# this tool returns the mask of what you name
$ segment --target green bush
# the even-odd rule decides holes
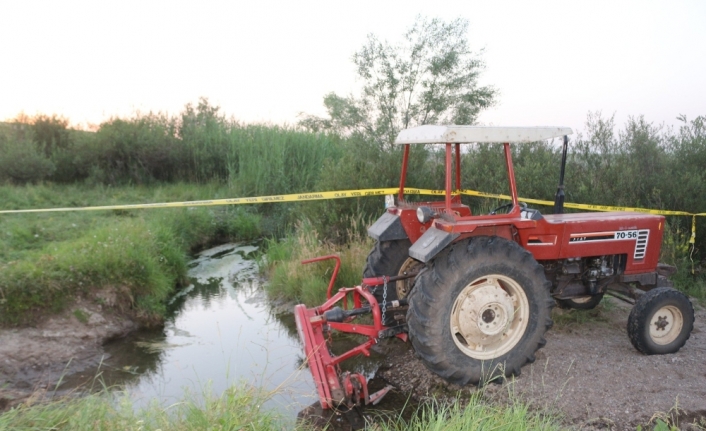
[[[266,244],[266,254],[264,269],[269,273],[269,283],[266,284],[266,289],[272,296],[302,302],[309,306],[318,305],[325,301],[330,278],[336,261],[330,260],[302,265],[303,260],[330,255],[338,255],[341,259],[341,266],[334,287],[334,292],[341,287],[352,287],[361,283],[362,269],[366,258],[372,246],[372,242],[367,236],[349,233],[349,243],[342,245],[321,240],[317,231],[306,220],[281,240],[269,239]],[[356,221],[349,221],[353,231],[360,231],[356,227]]]
[[[56,168],[53,162],[48,158],[38,149],[33,141],[26,139],[3,139],[0,135],[0,179],[10,180],[13,182],[21,184],[28,183],[35,183],[51,177]]]

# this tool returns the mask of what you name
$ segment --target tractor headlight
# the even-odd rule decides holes
[[[420,223],[424,224],[436,216],[435,212],[430,208],[425,206],[420,206],[422,207],[417,208],[416,214],[418,219]]]

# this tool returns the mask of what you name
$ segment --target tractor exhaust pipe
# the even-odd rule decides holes
[[[564,139],[563,146],[561,166],[559,184],[557,192],[555,196],[554,210],[554,214],[562,214],[564,209],[564,202],[565,198],[564,189],[564,182],[565,168],[567,159],[568,137],[567,135],[564,135]]]

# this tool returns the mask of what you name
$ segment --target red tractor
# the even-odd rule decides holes
[[[608,293],[634,305],[628,320],[627,331],[634,348],[646,354],[676,353],[686,342],[693,328],[694,310],[687,296],[673,288],[668,278],[676,268],[658,263],[665,219],[661,216],[630,212],[563,213],[564,194],[563,187],[569,128],[537,127],[422,126],[401,131],[394,144],[405,145],[397,203],[389,195],[386,200],[387,210],[367,231],[377,242],[368,257],[362,285],[341,290],[321,306],[309,309],[300,304],[295,310],[298,327],[324,409],[340,403],[375,403],[386,391],[369,396],[364,376],[339,372],[338,363],[356,354],[369,354],[369,348],[382,338],[395,336],[406,341],[409,336],[415,351],[429,369],[450,382],[461,385],[482,383],[502,376],[517,375],[524,364],[535,361],[535,352],[545,344],[544,334],[552,326],[551,309],[555,304],[568,308],[591,309]],[[564,138],[559,185],[552,214],[541,214],[518,200],[510,146],[560,137]],[[469,207],[461,203],[461,143],[503,143],[511,200],[487,214],[473,215]],[[445,198],[442,202],[405,202],[405,183],[409,151],[412,144],[445,144]],[[338,356],[331,353],[326,341],[331,330],[362,334],[369,338],[365,343]],[[359,316],[372,313],[372,325],[360,322]]]

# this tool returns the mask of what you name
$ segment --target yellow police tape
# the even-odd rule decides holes
[[[279,202],[290,202],[378,196],[397,193],[400,188],[380,188],[376,189],[368,189],[320,192],[223,199],[157,203],[97,206],[15,210],[0,210],[0,214],[37,213],[75,211],[123,210],[158,208],[169,208],[253,204]],[[661,215],[684,216],[692,216],[692,229],[690,243],[695,243],[696,225],[696,216],[706,216],[706,213],[691,213],[683,211],[656,210],[652,209],[598,205],[580,204],[565,202],[564,207],[568,208],[598,211],[630,211]],[[463,188],[452,193],[471,196],[507,200],[511,200],[510,195],[487,193]],[[444,190],[405,188],[405,194],[434,195],[446,195]],[[521,201],[533,204],[553,206],[555,202],[543,200],[526,198],[520,198]]]
[[[116,210],[144,209],[155,208],[172,208],[206,206],[235,205],[280,202],[289,202],[334,199],[372,196],[398,193],[399,188],[382,188],[378,189],[353,190],[307,193],[265,196],[207,200],[176,202],[141,204],[116,205],[81,207],[15,210],[0,210],[0,214],[33,213],[77,211]],[[443,190],[440,194],[444,194]]]

